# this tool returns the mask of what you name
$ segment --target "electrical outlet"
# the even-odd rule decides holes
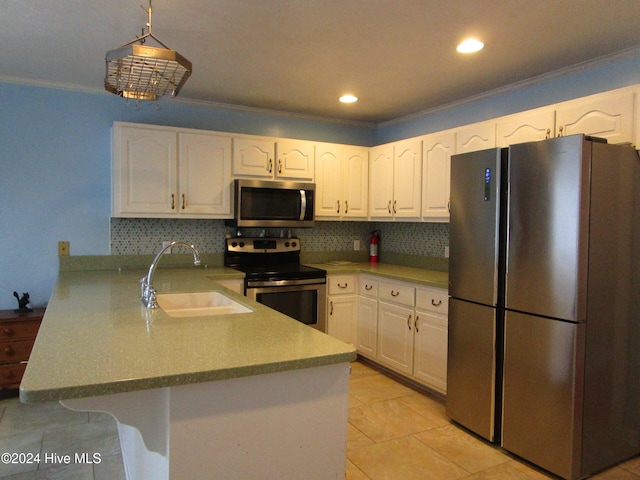
[[[163,241],[162,243],[162,247],[163,249],[169,246],[172,242],[170,241]],[[170,254],[172,253],[172,249],[170,249],[166,251],[166,254]]]
[[[444,247],[444,256],[445,258],[449,258],[449,247],[448,245]]]
[[[59,242],[58,243],[58,256],[69,256],[70,254],[70,242],[68,241],[61,241]]]
[[[360,240],[356,239],[353,242],[353,250],[355,251],[359,251],[360,249]]]

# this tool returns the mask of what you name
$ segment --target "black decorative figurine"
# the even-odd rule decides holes
[[[34,311],[26,306],[29,304],[29,294],[28,292],[24,292],[21,298],[16,291],[14,291],[13,294],[16,298],[18,300],[18,304],[19,308],[17,310],[13,310],[17,313],[27,312],[31,312]]]

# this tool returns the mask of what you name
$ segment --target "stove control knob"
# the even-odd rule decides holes
[[[236,243],[235,241],[231,243],[231,246],[235,248],[237,245],[237,241]]]
[[[239,246],[241,247],[241,248],[245,246],[245,242],[240,242]]]
[[[294,241],[293,243],[292,241],[292,247],[294,247],[294,249],[297,245],[298,244]]]
[[[290,242],[286,241],[288,242],[285,242],[284,246],[285,244],[285,247],[289,248],[288,247],[290,246]]]

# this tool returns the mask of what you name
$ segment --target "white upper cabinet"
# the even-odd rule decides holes
[[[231,137],[210,134],[206,132],[192,133],[180,132],[179,137],[179,182],[180,188],[179,209],[181,214],[190,215],[231,215]]]
[[[283,179],[292,179],[304,181],[313,181],[315,169],[314,143],[308,141],[284,139],[279,139],[276,144],[276,155],[277,159],[275,171],[275,177]]]
[[[181,130],[163,127],[115,122],[113,133],[112,215],[116,217],[155,217],[226,218],[231,215],[230,166],[231,156],[231,137],[195,130]]]
[[[498,147],[507,147],[514,144],[543,140],[553,137],[555,132],[555,111],[551,108],[544,108],[521,113],[499,119],[496,125],[496,142]]]
[[[368,170],[368,163],[369,149],[365,147],[357,147],[334,144],[316,143],[316,219],[367,218]]]
[[[233,137],[233,176],[247,176],[259,178],[273,178],[274,174],[275,144],[274,140],[256,137]]]
[[[370,170],[369,181],[369,214],[372,219],[419,218],[420,216],[422,178],[421,174],[422,166],[422,143],[420,139],[413,139],[371,148],[369,166]]]
[[[469,125],[456,129],[456,154],[482,150],[495,147],[496,146],[495,137],[495,121],[492,120]]]
[[[451,131],[433,134],[422,137],[423,148],[422,191],[422,219],[436,222],[447,222],[449,218],[450,176],[450,164],[451,156],[455,153],[456,141],[456,134]]]
[[[609,143],[634,143],[633,129],[634,93],[631,89],[620,92],[609,92],[592,96],[567,103],[558,107],[556,111],[557,136],[566,136],[576,134],[590,135],[607,139]]]
[[[314,153],[314,143],[300,140],[279,139],[251,136],[238,136],[233,139],[233,177],[309,181],[313,181],[315,168]]]

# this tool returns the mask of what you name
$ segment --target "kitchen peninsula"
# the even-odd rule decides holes
[[[248,313],[192,317],[171,317],[161,309],[145,309],[139,301],[142,270],[115,270],[60,272],[21,385],[20,398],[25,403],[59,401],[70,409],[110,412],[117,420],[127,479],[258,478],[345,478],[349,363],[357,356],[354,348],[222,287],[215,279],[243,276],[230,268],[159,268],[153,282],[159,292],[217,291],[252,310]]]

